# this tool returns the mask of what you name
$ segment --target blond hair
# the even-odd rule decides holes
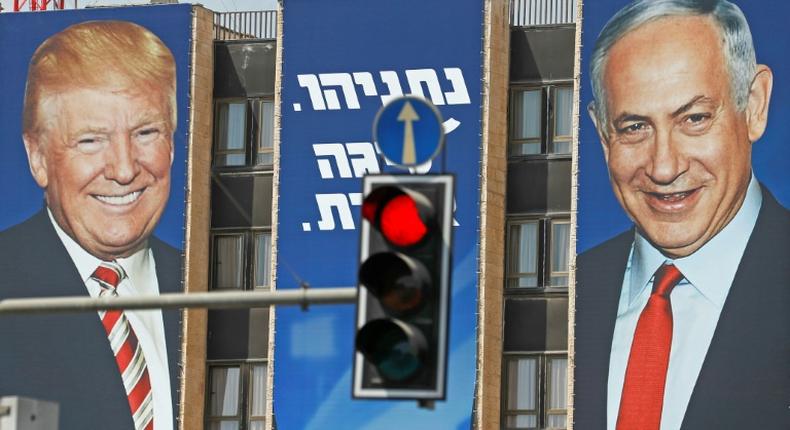
[[[105,21],[88,21],[71,26],[45,40],[34,52],[29,65],[23,109],[23,132],[36,134],[41,131],[40,107],[43,97],[73,88],[105,88],[110,86],[130,91],[161,91],[164,98],[170,105],[170,128],[175,131],[176,117],[176,76],[175,63],[172,53],[162,41],[148,29],[130,22],[109,20]]]

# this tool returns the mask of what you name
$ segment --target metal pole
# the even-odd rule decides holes
[[[333,288],[304,288],[289,290],[261,291],[221,291],[202,293],[170,293],[166,294],[128,297],[53,297],[8,299],[0,300],[0,317],[4,314],[83,312],[105,310],[128,309],[210,308],[214,309],[247,308],[264,307],[272,305],[299,305],[306,309],[309,305],[328,304],[347,304],[356,302],[357,287],[335,287]]]

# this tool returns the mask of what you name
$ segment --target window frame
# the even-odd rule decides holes
[[[214,122],[212,156],[212,168],[221,171],[253,170],[258,171],[272,171],[274,166],[274,96],[260,96],[262,97],[232,98],[220,98],[214,100]],[[238,153],[243,152],[237,150],[229,151],[220,149],[220,143],[223,137],[221,132],[219,119],[222,106],[241,102],[245,104],[244,146],[243,153],[246,161],[242,164],[234,165],[217,164],[218,155]],[[271,137],[272,145],[271,149],[264,150],[261,144],[263,140],[261,133],[263,129],[261,125],[263,120],[262,116],[263,112],[262,105],[266,103],[272,103]],[[258,157],[262,154],[272,154],[271,163],[258,163]]]
[[[516,216],[509,217],[506,221],[505,236],[506,249],[505,262],[504,289],[506,294],[512,294],[556,292],[568,292],[568,284],[555,286],[551,285],[552,273],[562,274],[569,277],[569,266],[565,272],[552,272],[551,262],[553,247],[552,224],[570,224],[570,214],[552,214],[550,215]],[[517,285],[520,278],[529,272],[516,272],[513,267],[519,258],[517,252],[520,247],[517,243],[512,242],[512,227],[536,223],[538,224],[536,259],[537,278],[535,287],[522,287]],[[570,241],[567,242],[568,250],[566,255],[570,255]]]
[[[271,260],[272,251],[271,229],[267,228],[253,228],[251,229],[213,229],[210,234],[210,281],[209,290],[224,291],[266,291],[271,289],[272,279],[271,261],[264,261],[264,263],[269,265],[267,270],[269,278],[266,285],[254,285],[256,282],[256,273],[258,252],[256,238],[261,235],[269,235],[269,255]],[[241,264],[242,272],[242,284],[240,288],[216,288],[217,264],[217,259],[216,238],[224,236],[242,236],[242,260]]]
[[[208,430],[211,424],[235,419],[239,424],[238,430],[249,430],[253,422],[263,422],[265,427],[266,420],[265,415],[252,415],[253,403],[253,371],[256,366],[264,365],[267,381],[267,387],[263,394],[264,414],[266,410],[268,386],[269,361],[264,359],[254,360],[212,360],[206,362],[206,374],[207,388],[205,398],[205,405],[204,424]],[[211,399],[213,387],[212,382],[212,370],[218,368],[239,368],[239,385],[237,415],[233,416],[211,416]]]
[[[551,351],[549,352],[504,352],[502,357],[501,416],[501,422],[500,429],[505,430],[562,430],[567,429],[567,421],[568,411],[567,407],[568,383],[570,372],[568,368],[568,355],[566,351]],[[536,359],[535,389],[536,409],[508,409],[508,383],[509,379],[508,366],[511,361],[515,361],[520,359]],[[551,384],[549,363],[553,359],[566,359],[565,383],[566,389],[566,409],[549,409]],[[506,423],[509,417],[535,413],[537,426],[524,428],[514,427],[508,427]],[[549,415],[566,415],[566,428],[547,427]]]
[[[555,137],[559,137],[556,133],[555,109],[556,103],[556,88],[570,88],[573,102],[573,80],[563,80],[544,83],[522,83],[514,84],[510,87],[508,107],[509,113],[507,154],[509,159],[536,158],[570,158],[572,154],[572,140],[573,126],[570,130],[572,134],[569,136],[571,152],[552,152]],[[536,138],[527,138],[521,139],[514,136],[517,121],[515,103],[519,92],[540,90],[541,96],[540,141],[540,152],[533,154],[519,154],[513,152],[514,146],[532,142]],[[571,112],[571,122],[573,119],[573,112]]]

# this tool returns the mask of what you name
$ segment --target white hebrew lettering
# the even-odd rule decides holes
[[[359,101],[357,96],[355,87],[351,75],[347,73],[330,73],[319,75],[320,81],[323,86],[340,86],[347,105],[349,109],[360,109]],[[340,105],[337,96],[336,90],[324,90],[324,95],[326,96],[328,108],[332,110],[340,109]]]
[[[362,193],[348,193],[348,198],[352,206],[360,206],[362,203]]]
[[[434,105],[444,105],[445,102],[437,76],[436,71],[432,69],[415,69],[411,70],[406,70],[407,81],[408,81],[411,94],[424,97],[422,82],[425,82],[428,88],[431,100]]]
[[[355,142],[346,144],[346,149],[348,153],[355,178],[360,178],[367,174],[376,174],[380,173],[380,168],[376,158],[376,155],[372,144],[368,142]],[[356,155],[360,155],[362,157],[353,157]]]
[[[447,104],[451,105],[458,104],[469,104],[470,100],[461,68],[445,68],[444,71],[446,78],[452,83],[453,91],[445,93]]]
[[[356,84],[360,85],[362,88],[365,96],[377,96],[377,90],[371,73],[367,72],[353,72],[353,78]]]
[[[308,91],[314,110],[325,110],[326,108],[318,79],[315,74],[305,74],[296,76],[300,86],[308,89]]]
[[[382,104],[385,104],[394,98],[403,95],[402,88],[397,73],[394,71],[381,71],[380,75],[382,82],[386,85],[389,92],[387,95],[381,95],[381,100]]]
[[[351,178],[352,176],[350,165],[343,144],[337,143],[326,143],[322,144],[313,144],[313,150],[316,157],[333,157],[335,161],[340,178]],[[318,158],[317,162],[320,174],[322,179],[332,179],[334,176],[331,164],[328,159]]]
[[[320,230],[334,230],[336,225],[334,215],[333,208],[336,208],[340,221],[342,230],[352,230],[355,228],[349,205],[349,200],[345,194],[335,193],[337,194],[316,194],[315,196],[321,218],[318,222],[318,226]]]
[[[449,118],[442,123],[445,135],[450,133],[456,129],[461,123],[457,120],[453,118]]]

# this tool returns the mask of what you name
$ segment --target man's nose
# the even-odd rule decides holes
[[[686,169],[685,160],[680,143],[673,139],[672,130],[666,130],[656,132],[651,155],[651,162],[647,169],[647,174],[654,183],[662,185],[668,185],[675,181]]]
[[[110,145],[111,149],[107,154],[107,158],[105,161],[105,177],[120,184],[127,184],[133,181],[140,170],[133,142],[130,135],[125,134],[115,136]]]

